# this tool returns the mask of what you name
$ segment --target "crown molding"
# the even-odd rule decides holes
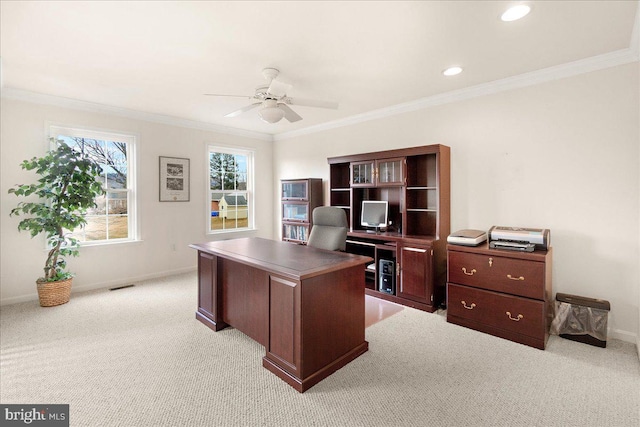
[[[128,118],[174,126],[220,133],[230,135],[251,138],[270,142],[273,141],[272,135],[264,133],[233,128],[169,116],[109,106],[101,104],[67,98],[33,92],[15,88],[5,87],[1,87],[0,94],[1,98],[11,99],[39,104],[49,105],[97,113],[103,113]]]
[[[233,128],[169,116],[132,110],[72,99],[38,93],[15,88],[1,87],[0,97],[4,98],[93,112],[110,114],[127,118],[193,129],[202,130],[272,142],[279,141],[383,118],[450,103],[498,93],[505,91],[534,85],[639,61],[640,57],[640,1],[629,48],[624,49],[588,58],[469,87],[383,108],[296,130],[272,135],[264,133]]]
[[[639,61],[637,45],[636,49],[628,48],[572,62],[546,68],[482,84],[383,108],[337,120],[297,130],[275,134],[272,140],[279,141],[300,136],[383,118],[436,106],[493,94],[509,90],[525,87],[595,71]],[[635,25],[634,33],[639,26]]]

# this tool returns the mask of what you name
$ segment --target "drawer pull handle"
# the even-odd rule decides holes
[[[472,302],[470,306],[467,306],[465,301],[461,301],[461,302],[465,309],[471,310],[475,308],[477,304],[473,303]]]
[[[519,315],[515,318],[514,319],[509,311],[507,311],[506,314],[509,318],[510,320],[515,321],[519,321],[525,317],[521,314],[517,314]]]
[[[468,273],[465,267],[462,267],[462,270],[465,275],[470,275],[468,276],[475,275],[473,274],[477,272],[475,271],[477,270],[473,269],[469,272]]]
[[[489,258],[488,264],[489,262],[489,267],[492,267],[493,262],[493,258]]]
[[[522,276],[516,277],[514,277],[509,274],[507,274],[507,278],[512,280],[519,281],[523,281],[526,279]]]

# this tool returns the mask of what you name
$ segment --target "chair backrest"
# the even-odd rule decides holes
[[[322,206],[314,209],[312,213],[313,223],[307,244],[311,246],[322,249],[346,251],[346,240],[348,228],[348,224],[346,214],[344,210],[340,208],[328,206]]]

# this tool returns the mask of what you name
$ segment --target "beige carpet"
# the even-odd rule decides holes
[[[639,426],[640,366],[634,345],[612,339],[605,350],[552,336],[545,352],[446,323],[443,313],[430,314],[407,308],[365,330],[371,350],[301,395],[265,369],[260,364],[265,349],[233,328],[215,333],[196,320],[196,273],[145,282],[119,291],[94,291],[72,295],[71,303],[58,307],[40,308],[35,301],[0,308],[0,403],[69,403],[71,426],[492,426]]]

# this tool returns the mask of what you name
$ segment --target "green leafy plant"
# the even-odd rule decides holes
[[[74,277],[70,272],[65,271],[66,263],[65,256],[79,256],[78,240],[70,236],[71,231],[86,224],[85,216],[87,208],[96,207],[95,198],[106,193],[97,179],[102,171],[101,167],[92,159],[73,149],[63,142],[59,140],[57,148],[47,152],[45,156],[23,161],[20,166],[25,170],[34,170],[39,176],[38,183],[19,185],[9,189],[9,193],[24,197],[37,196],[40,201],[22,201],[10,212],[10,216],[28,216],[20,221],[18,227],[19,231],[28,230],[33,238],[41,233],[45,234],[50,249],[44,267],[44,277],[37,280],[41,282],[53,282]]]

